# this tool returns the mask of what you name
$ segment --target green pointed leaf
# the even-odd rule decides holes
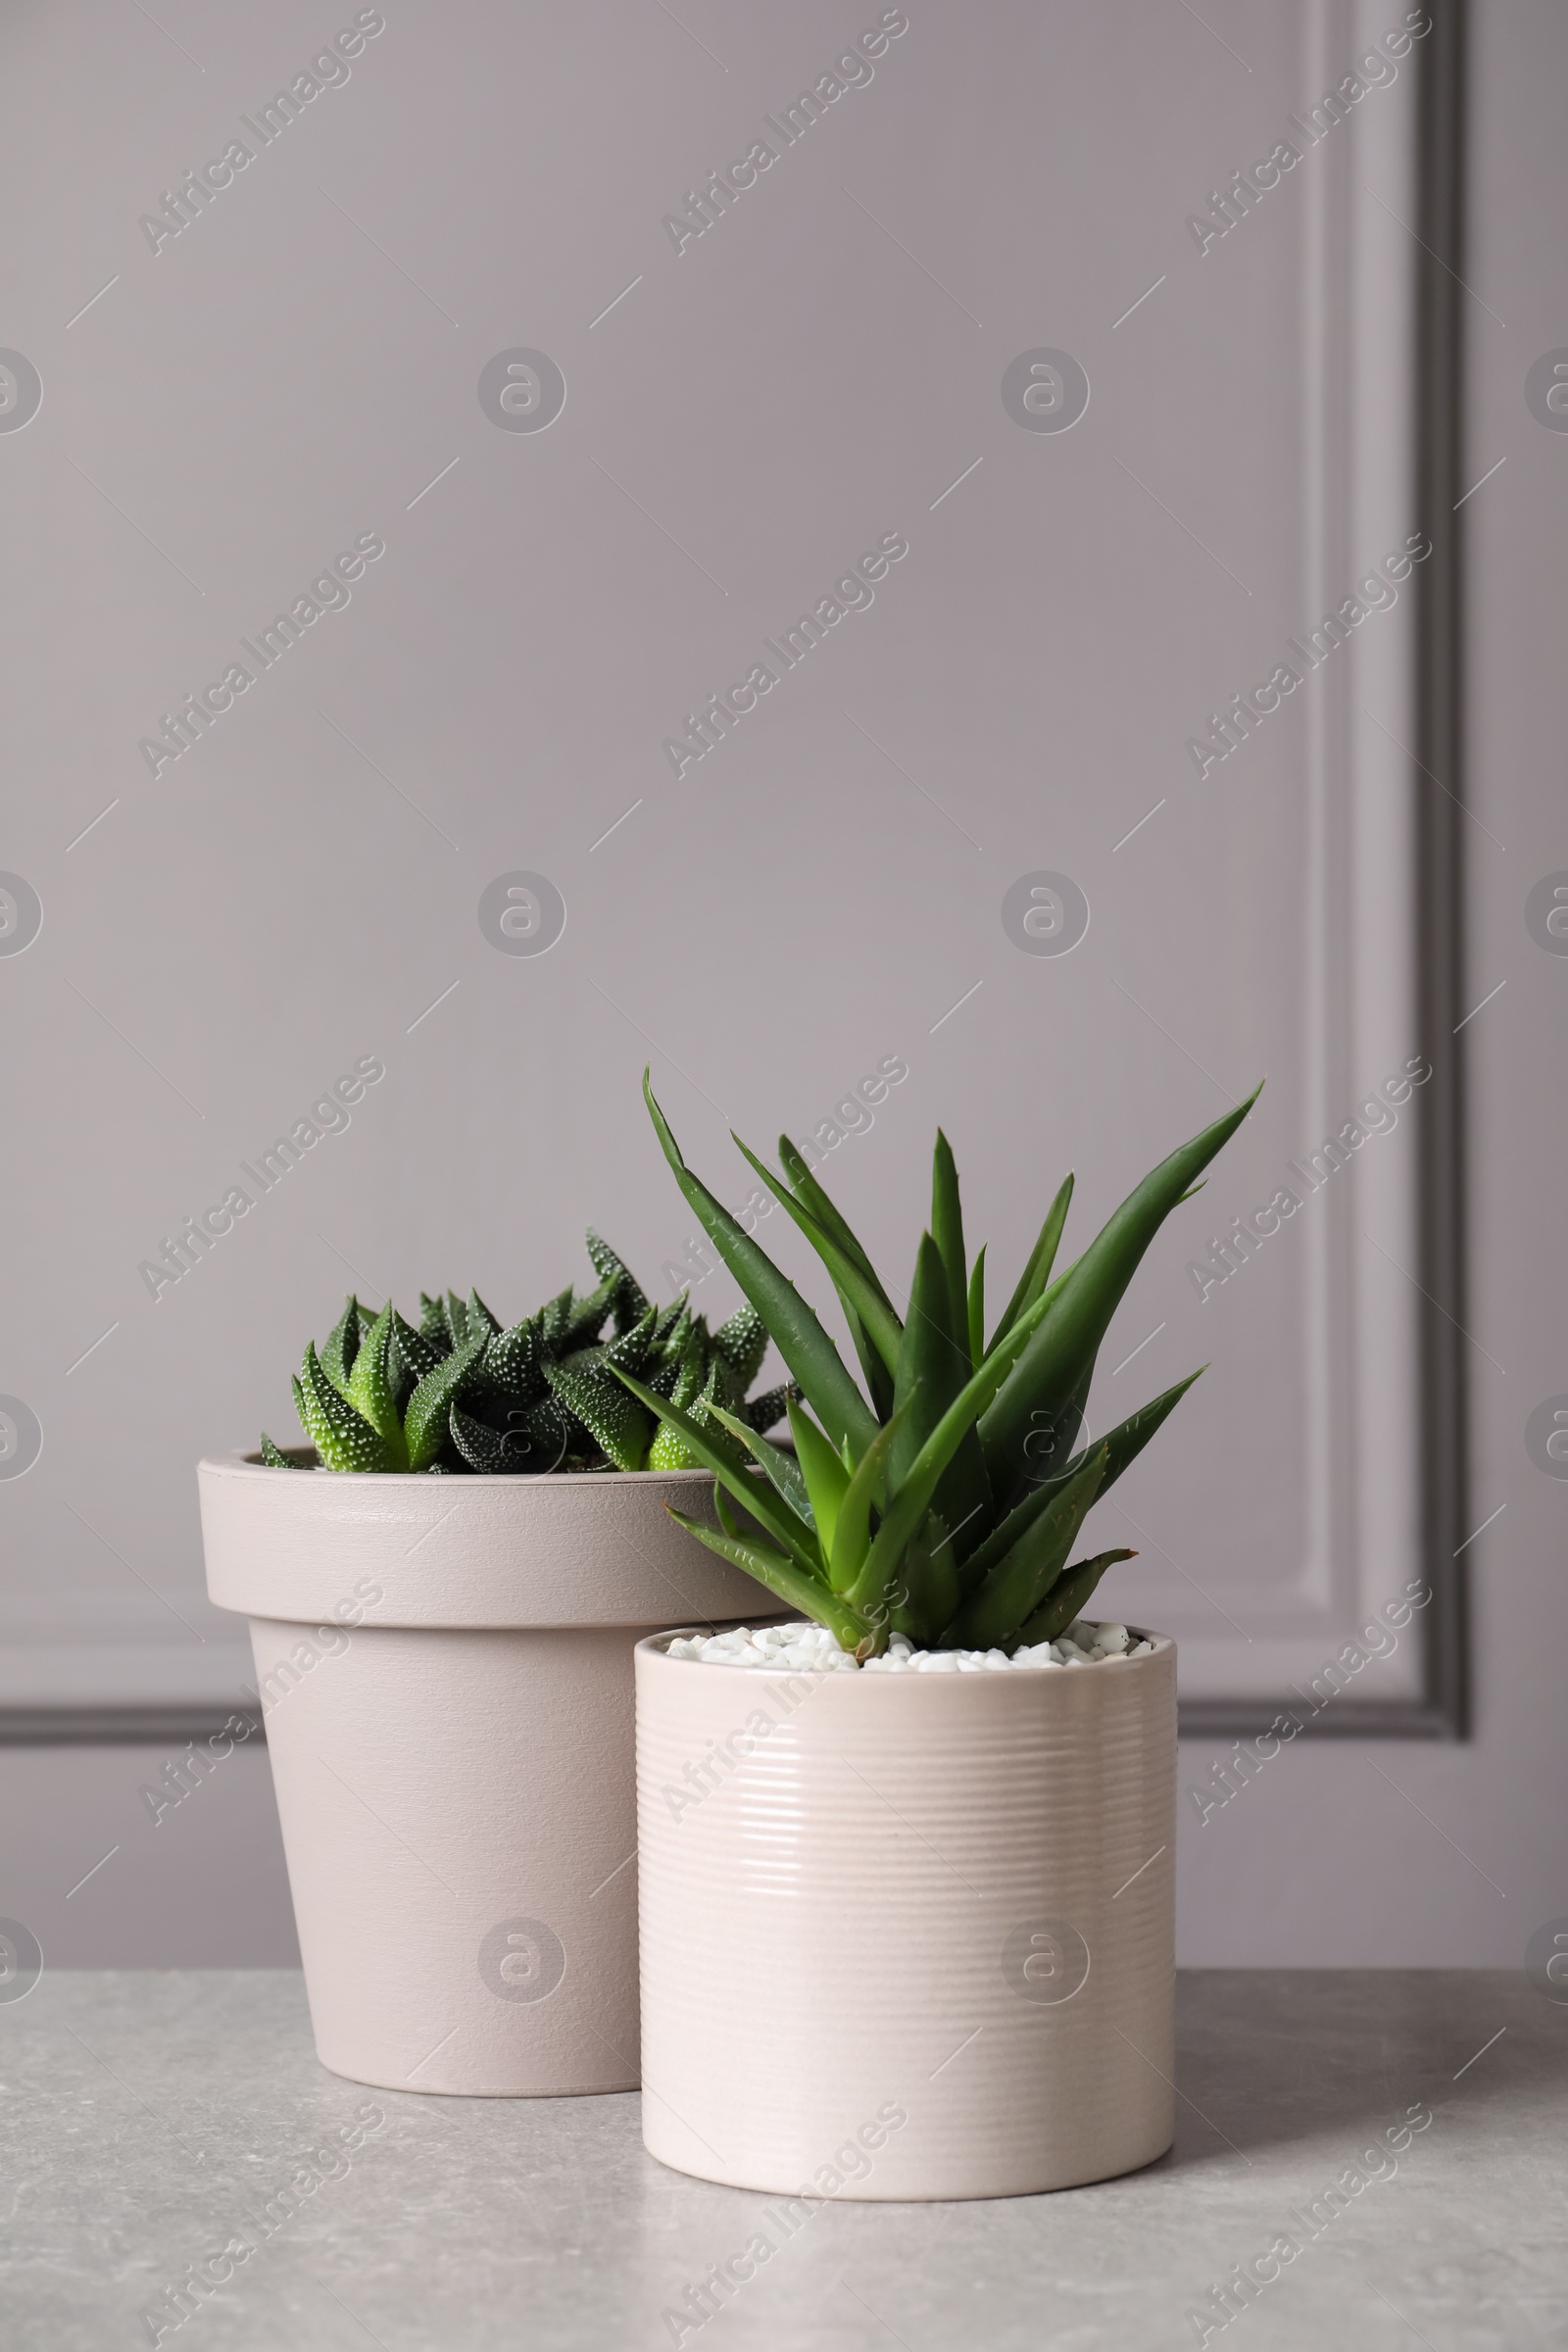
[[[432,1298],[421,1291],[419,1295],[419,1328],[422,1335],[445,1353],[450,1351],[453,1343],[443,1297]]]
[[[750,1301],[763,1317],[785,1362],[831,1439],[838,1445],[848,1434],[860,1448],[871,1442],[878,1424],[815,1314],[782,1273],[685,1164],[675,1139],[652,1092],[649,1073],[644,1071],[644,1096],[663,1152],[683,1194]]]
[[[755,1307],[746,1302],[713,1334],[713,1345],[733,1372],[743,1396],[759,1373],[768,1345],[768,1328]]]
[[[892,1310],[892,1302],[865,1250],[838,1208],[809,1168],[803,1154],[787,1135],[780,1135],[778,1146],[780,1162],[797,1200],[875,1287],[884,1303]]]
[[[341,1395],[348,1396],[350,1375],[361,1346],[359,1301],[351,1293],[347,1298],[344,1312],[333,1329],[319,1354],[320,1367]]]
[[[449,1408],[478,1363],[487,1344],[487,1335],[481,1330],[466,1341],[420,1381],[409,1402],[404,1421],[410,1470],[419,1471],[435,1460],[449,1433]]]
[[[963,1232],[959,1182],[952,1150],[944,1133],[938,1128],[934,1153],[931,1236],[945,1268],[949,1291],[948,1328],[956,1340],[967,1341],[967,1270]]]
[[[561,1354],[568,1354],[596,1342],[616,1301],[619,1292],[618,1279],[604,1282],[592,1293],[574,1299],[556,1344]]]
[[[636,1322],[617,1335],[604,1349],[603,1360],[609,1365],[625,1369],[641,1375],[647,1367],[652,1353],[652,1343],[658,1310],[650,1304]]]
[[[871,1282],[890,1314],[896,1311],[864,1249],[834,1202],[812,1173],[801,1152],[787,1135],[779,1136],[779,1158],[795,1197]],[[865,1325],[847,1293],[835,1283],[841,1308],[878,1422],[885,1420],[893,1404],[893,1374],[871,1341]]]
[[[772,1445],[746,1422],[712,1401],[707,1411],[749,1450],[783,1500],[807,1526],[817,1529],[807,1482],[795,1456]]]
[[[583,1373],[564,1365],[546,1365],[545,1372],[552,1390],[579,1421],[591,1432],[608,1458],[623,1471],[636,1471],[645,1467],[656,1425],[650,1415],[642,1410],[611,1372],[601,1367]]]
[[[476,1291],[471,1289],[467,1302],[468,1331],[483,1329],[488,1336],[498,1336],[502,1329],[500,1321],[482,1300]]]
[[[1011,1642],[1054,1586],[1102,1479],[1107,1456],[1102,1446],[1068,1480],[1011,1548],[972,1592],[942,1638],[943,1647],[988,1649]]]
[[[966,1325],[968,1336],[971,1365],[977,1369],[984,1357],[984,1277],[986,1246],[982,1245],[974,1263],[969,1282],[966,1308]]]
[[[800,1467],[811,1503],[811,1514],[824,1557],[831,1560],[838,1517],[852,1475],[814,1421],[792,1400],[786,1400],[786,1410]]]
[[[865,1450],[850,1479],[838,1510],[828,1562],[828,1581],[837,1593],[855,1592],[871,1549],[870,1516],[886,1478],[888,1464],[906,1407],[900,1407]],[[871,1595],[878,1601],[885,1596],[880,1591]]]
[[[1072,1458],[1060,1471],[1040,1480],[964,1562],[965,1581],[972,1585],[997,1564],[1084,1463],[1087,1453]],[[1102,1437],[1099,1444],[1108,1458],[1099,1491],[1102,1499],[1152,1439],[1188,1389],[1200,1378],[1202,1366],[1141,1408]]]
[[[1053,1641],[1062,1634],[1083,1612],[1104,1573],[1111,1565],[1138,1556],[1134,1550],[1113,1549],[1075,1564],[1061,1575],[1043,1603],[1025,1623],[1014,1646],[1031,1646],[1045,1641]]]
[[[740,1152],[823,1260],[838,1292],[858,1315],[872,1344],[889,1370],[896,1370],[903,1332],[900,1321],[874,1277],[868,1278],[858,1263],[798,1200],[786,1182],[775,1176],[736,1134],[731,1136]]]
[[[313,1343],[306,1348],[297,1396],[303,1421],[323,1466],[333,1471],[394,1471],[406,1467],[400,1446],[395,1450],[373,1426],[331,1385],[321,1367]]]
[[[445,1307],[446,1319],[454,1349],[459,1349],[466,1345],[469,1336],[467,1305],[453,1290],[446,1293]]]
[[[748,1401],[744,1407],[744,1414],[752,1428],[764,1435],[773,1429],[785,1415],[791,1396],[798,1394],[791,1384],[786,1383],[761,1393]]]
[[[520,1405],[534,1401],[543,1391],[542,1341],[539,1317],[527,1318],[487,1340],[483,1360],[485,1379],[497,1395]]]
[[[1024,1448],[1035,1410],[1054,1418],[1070,1398],[1093,1362],[1109,1321],[1151,1241],[1180,1198],[1244,1120],[1256,1098],[1255,1093],[1172,1153],[1145,1178],[1115,1212],[1054,1291],[1054,1304],[981,1421],[981,1440],[994,1488],[1002,1501],[1011,1498],[1028,1470]]]
[[[887,1508],[852,1595],[862,1612],[883,1607],[905,1548],[924,1516],[943,1474],[964,1437],[995,1396],[1052,1302],[1054,1292],[1049,1292],[1017,1321],[1004,1340],[995,1344],[982,1366],[964,1386],[923,1446],[905,1481],[888,1497]]]
[[[965,1300],[962,1321],[953,1325],[954,1294],[951,1270],[932,1235],[921,1237],[895,1384],[895,1402],[906,1408],[900,1440],[893,1449],[889,1476],[894,1491],[904,1483],[923,1446],[973,1372],[968,1355]],[[989,1521],[990,1492],[977,1437],[971,1427],[963,1433],[933,1497],[951,1528],[968,1530],[971,1549]]]
[[[394,1308],[393,1317],[393,1351],[408,1381],[415,1386],[443,1359],[448,1350],[443,1340],[439,1345],[422,1331],[415,1331]]]
[[[786,1553],[765,1540],[718,1531],[665,1503],[670,1518],[713,1551],[751,1575],[785,1603],[828,1628],[851,1654],[869,1655],[876,1645],[861,1620],[841,1602],[813,1576],[804,1573]]]
[[[377,1316],[355,1360],[346,1398],[386,1444],[394,1458],[393,1467],[404,1468],[405,1447],[402,1422],[394,1396],[395,1379],[390,1353],[393,1338],[393,1320],[396,1310],[389,1301]]]
[[[1074,1176],[1070,1171],[1056,1193],[1019,1281],[993,1337],[993,1346],[1006,1336],[1013,1324],[1048,1285],[1074,1188]]]
[[[530,1443],[518,1433],[497,1431],[453,1403],[450,1407],[449,1430],[457,1449],[474,1472],[488,1475],[528,1473],[535,1468]]]
[[[293,1469],[302,1468],[306,1466],[292,1461],[270,1439],[264,1430],[261,1439],[261,1453],[264,1463],[274,1468]]]
[[[699,1423],[690,1413],[662,1399],[626,1373],[617,1376],[636,1398],[676,1430],[701,1464],[710,1469],[729,1493],[808,1576],[822,1578],[823,1568],[815,1532],[777,1495],[763,1478],[749,1471],[746,1451],[710,1419]]]
[[[586,1235],[587,1253],[601,1281],[615,1286],[615,1326],[618,1335],[640,1321],[649,1310],[650,1301],[622,1259],[593,1229],[589,1228]]]

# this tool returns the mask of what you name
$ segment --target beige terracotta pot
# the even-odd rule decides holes
[[[248,1615],[318,2053],[325,2067],[359,2082],[404,2090],[520,2096],[634,2088],[639,2081],[632,1653],[640,1635],[695,1614],[718,1624],[755,1612],[760,1589],[687,1538],[662,1505],[708,1516],[712,1483],[705,1472],[451,1478],[282,1471],[235,1453],[202,1462],[198,1471],[209,1593],[216,1604]]]
[[[795,1674],[670,1659],[664,1635],[638,1643],[636,1669],[645,2146],[665,2164],[701,2178],[796,2198],[944,2199],[1029,2193],[1100,2180],[1150,2163],[1172,2143],[1176,1649],[1165,1637],[1143,1658],[1090,1667],[950,1674]]]

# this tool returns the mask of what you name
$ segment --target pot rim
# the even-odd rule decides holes
[[[710,1629],[697,1625],[667,1629],[641,1639],[635,1646],[635,1656],[659,1660],[661,1670],[687,1670],[709,1674],[716,1670],[760,1680],[777,1679],[808,1675],[826,1685],[848,1681],[839,1669],[826,1671],[795,1666],[764,1667],[720,1661],[668,1657],[667,1645],[672,1640],[704,1635]],[[1175,1656],[1176,1638],[1128,1623],[1127,1631],[1138,1640],[1148,1640],[1155,1646],[1142,1657],[1121,1656],[1118,1661],[1123,1673],[1156,1667],[1168,1653]],[[947,1688],[956,1677],[944,1674],[916,1673],[896,1678],[901,1686],[913,1683]],[[1009,1677],[1058,1676],[1072,1671],[1068,1667],[1007,1667]],[[876,1688],[892,1684],[893,1676],[878,1674]],[[1003,1681],[1001,1670],[988,1670],[999,1683]],[[961,1679],[967,1684],[976,1678],[973,1671]]]
[[[587,1470],[578,1472],[450,1474],[449,1485],[458,1491],[517,1488],[565,1490],[612,1484],[617,1487],[659,1482],[681,1481],[712,1484],[712,1472],[700,1468],[627,1472],[616,1469]],[[259,1450],[235,1450],[201,1456],[197,1470],[227,1476],[273,1479],[283,1474],[262,1460]],[[413,1488],[422,1493],[431,1491],[435,1483],[427,1472],[323,1472],[324,1476],[358,1489]],[[315,1454],[311,1446],[279,1447],[287,1454]],[[298,1466],[315,1471],[323,1467],[313,1460]]]

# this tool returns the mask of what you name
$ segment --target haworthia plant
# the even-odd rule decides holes
[[[1192,1373],[1091,1445],[1078,1445],[1097,1354],[1111,1318],[1155,1232],[1248,1114],[1259,1089],[1149,1173],[1063,1274],[1054,1271],[1074,1184],[1070,1174],[1057,1192],[1005,1309],[985,1338],[985,1250],[967,1266],[957,1170],[946,1137],[936,1136],[931,1225],[920,1243],[902,1318],[863,1248],[787,1137],[780,1139],[778,1175],[735,1139],[753,1168],[825,1263],[865,1383],[857,1381],[809,1304],[688,1166],[644,1075],[645,1100],[677,1183],[795,1379],[787,1407],[794,1451],[773,1445],[751,1418],[710,1395],[703,1418],[677,1390],[662,1389],[627,1361],[610,1366],[631,1398],[715,1474],[719,1527],[673,1512],[693,1536],[751,1574],[780,1599],[823,1624],[858,1657],[880,1654],[894,1630],[931,1647],[1015,1648],[1054,1637],[1082,1613],[1107,1567],[1134,1554],[1121,1548],[1071,1559],[1086,1515],[1147,1445],[1199,1373]]]
[[[420,1297],[417,1328],[406,1321],[389,1300],[377,1313],[352,1297],[321,1349],[310,1344],[293,1387],[297,1411],[320,1466],[329,1470],[466,1474],[528,1473],[612,1467],[627,1471],[699,1467],[705,1459],[681,1431],[632,1395],[620,1376],[629,1376],[696,1430],[718,1430],[717,1414],[763,1434],[784,1417],[786,1388],[748,1396],[769,1343],[765,1323],[748,1303],[713,1332],[683,1297],[664,1309],[652,1304],[621,1259],[591,1230],[586,1245],[599,1282],[579,1297],[568,1287],[531,1316],[506,1329],[477,1294]],[[273,1467],[304,1467],[263,1433],[261,1457]]]

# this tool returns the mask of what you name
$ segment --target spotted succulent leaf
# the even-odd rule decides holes
[[[543,1392],[543,1343],[540,1317],[528,1318],[491,1337],[486,1348],[483,1366],[486,1382],[499,1396],[522,1405],[532,1401]]]
[[[564,1364],[547,1367],[546,1376],[556,1396],[591,1434],[610,1461],[622,1470],[639,1470],[646,1465],[650,1441],[654,1435],[652,1417],[603,1365],[579,1369]]]
[[[713,1335],[713,1345],[735,1375],[743,1396],[759,1373],[768,1345],[768,1332],[761,1316],[750,1303],[744,1303]]]
[[[347,1400],[389,1447],[395,1468],[405,1468],[407,1451],[403,1422],[395,1396],[396,1375],[391,1356],[396,1309],[389,1301],[377,1316],[356,1357],[347,1392]]]
[[[486,1334],[476,1333],[420,1381],[410,1400],[404,1423],[409,1469],[421,1470],[436,1459],[449,1434],[450,1407],[478,1361],[486,1344]]]
[[[360,1309],[356,1296],[349,1294],[343,1313],[320,1351],[319,1360],[323,1371],[340,1394],[348,1396],[350,1377],[361,1346]]]
[[[395,1448],[331,1384],[321,1367],[314,1343],[307,1346],[299,1382],[299,1397],[302,1420],[324,1466],[335,1470],[386,1472],[408,1467],[401,1447]]]
[[[635,1326],[648,1311],[650,1302],[628,1268],[616,1253],[591,1227],[586,1236],[587,1252],[602,1282],[611,1283],[614,1289],[613,1312],[615,1329],[617,1336]]]

